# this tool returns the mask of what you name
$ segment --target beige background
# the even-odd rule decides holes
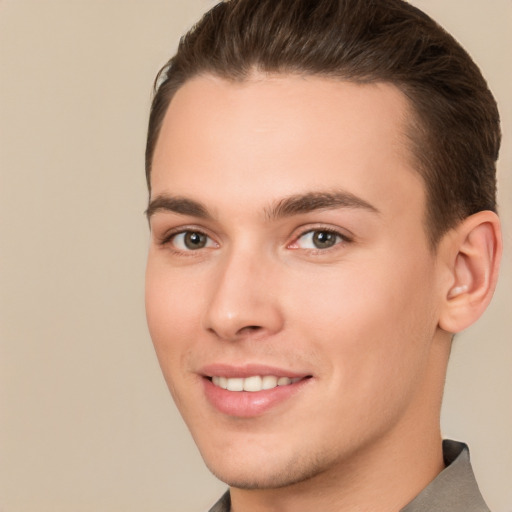
[[[204,0],[0,0],[0,337],[0,512],[203,511],[225,487],[208,474],[169,398],[145,328],[143,286],[147,228],[143,215],[146,197],[143,169],[145,129],[153,76],[175,48],[179,35],[213,2]],[[457,339],[449,373],[443,420],[444,435],[469,441],[477,475],[487,500],[495,512],[512,512],[512,260],[512,124],[511,91],[512,4],[510,0],[416,0],[465,45],[482,67],[501,106],[505,138],[499,170],[501,211],[504,222],[506,252],[501,282],[493,304],[479,324]]]

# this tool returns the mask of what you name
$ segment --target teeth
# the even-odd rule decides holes
[[[243,391],[244,387],[244,379],[242,378],[230,378],[228,379],[227,380],[227,387],[226,389],[230,391]]]
[[[243,381],[243,390],[246,391],[254,392],[262,390],[262,378],[259,376],[253,376],[251,377],[245,378]]]
[[[262,389],[266,390],[267,389],[271,389],[277,386],[277,384],[278,378],[274,376],[264,376],[262,379]]]
[[[272,389],[278,386],[284,386],[292,384],[302,379],[300,378],[296,378],[280,377],[267,375],[265,376],[252,376],[245,378],[229,378],[217,376],[213,376],[212,379],[213,384],[224,389],[231,391],[241,391],[256,392],[264,390]]]

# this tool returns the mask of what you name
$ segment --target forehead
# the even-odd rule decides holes
[[[154,154],[152,176],[152,196],[164,193],[201,195],[200,199],[214,201],[229,192],[232,201],[244,209],[259,193],[262,199],[277,199],[281,196],[334,187],[344,189],[365,199],[394,203],[412,186],[416,187],[423,205],[423,182],[413,167],[406,131],[410,108],[407,99],[396,87],[385,83],[360,84],[319,77],[288,75],[267,76],[256,75],[243,82],[231,82],[212,76],[201,76],[189,81],[177,91],[166,113]]]

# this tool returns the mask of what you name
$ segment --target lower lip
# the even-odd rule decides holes
[[[222,413],[231,416],[248,418],[258,416],[266,412],[270,409],[286,401],[302,389],[311,379],[307,378],[285,386],[278,386],[272,389],[255,392],[240,391],[238,392],[230,391],[214,385],[209,379],[203,378],[206,397],[215,408]]]

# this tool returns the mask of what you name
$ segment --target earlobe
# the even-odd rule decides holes
[[[442,309],[439,321],[439,327],[448,332],[456,333],[461,331],[476,321],[486,309],[493,295],[497,280],[502,248],[500,225],[499,219],[496,214],[490,211],[481,211],[467,218],[457,226],[448,241],[449,247],[446,253],[448,259],[447,263],[450,270],[450,278],[445,289]]]

